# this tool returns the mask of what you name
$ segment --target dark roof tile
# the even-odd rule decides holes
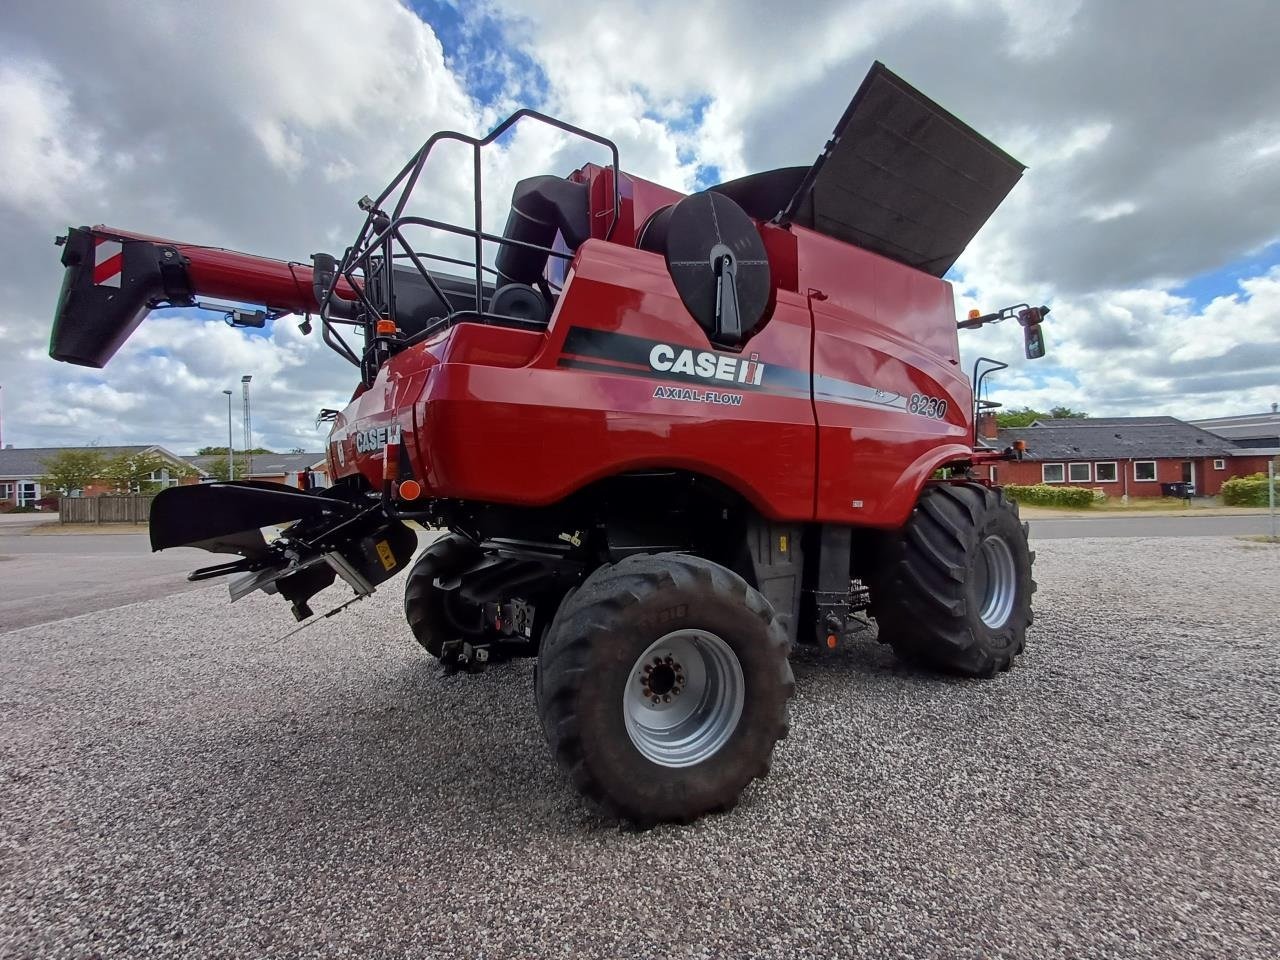
[[[1048,419],[1028,427],[999,430],[999,444],[1004,447],[1021,438],[1027,445],[1027,459],[1040,461],[1098,460],[1144,458],[1191,458],[1228,456],[1237,448],[1229,441],[1172,417]]]

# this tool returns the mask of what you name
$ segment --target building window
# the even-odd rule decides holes
[[[1117,466],[1116,462],[1100,462],[1094,464],[1094,474],[1096,482],[1117,482],[1118,478]]]
[[[0,501],[6,501],[12,499],[13,495],[13,483],[0,483]]]
[[[1060,483],[1064,482],[1064,464],[1060,463],[1046,463],[1042,465],[1042,481],[1047,484],[1050,483]]]
[[[1134,481],[1156,481],[1156,461],[1134,461]]]
[[[1215,459],[1213,462],[1213,469],[1221,471],[1221,470],[1225,470],[1225,459]]]
[[[179,485],[180,481],[177,477],[171,477],[167,468],[164,468],[150,472],[147,478],[148,484],[153,488],[165,488]]]
[[[1091,469],[1089,463],[1071,463],[1068,467],[1068,477],[1071,482],[1076,483],[1087,483],[1091,481]]]
[[[17,506],[26,506],[34,504],[39,498],[39,485],[33,481],[22,481],[17,484]]]
[[[997,468],[993,465],[989,467],[990,479],[992,483],[997,483]]]

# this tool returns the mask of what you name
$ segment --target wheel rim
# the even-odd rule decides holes
[[[1003,627],[1013,613],[1017,587],[1016,567],[1012,553],[1007,543],[1000,536],[992,535],[982,541],[976,567],[977,593],[980,604],[980,618],[985,625],[991,628]]]
[[[650,646],[632,666],[623,695],[623,713],[630,741],[645,758],[664,767],[679,768],[701,763],[718,752],[739,725],[745,698],[745,680],[740,662],[728,644],[717,636],[704,630],[688,629],[671,632]]]

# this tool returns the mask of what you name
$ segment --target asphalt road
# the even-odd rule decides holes
[[[285,640],[293,622],[279,600],[258,595],[232,606],[216,587],[5,633],[0,638],[0,957],[747,957],[1220,958],[1273,960],[1280,895],[1280,548],[1230,539],[1050,540],[1038,545],[1036,623],[1017,669],[986,682],[950,679],[904,667],[868,633],[832,654],[798,653],[790,738],[777,747],[771,776],[750,788],[732,813],[640,834],[619,829],[575,795],[548,755],[534,710],[529,661],[498,665],[478,676],[443,676],[407,634],[395,589]]]
[[[143,600],[164,597],[201,586],[187,582],[186,575],[195,568],[218,561],[210,554],[196,549],[178,549],[152,554],[146,534],[102,534],[34,535],[29,524],[9,522],[0,526],[0,632],[108,609]]]

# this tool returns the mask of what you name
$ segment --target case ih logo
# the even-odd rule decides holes
[[[380,451],[390,444],[395,445],[400,443],[401,431],[399,424],[377,428],[357,431],[354,436],[355,445],[358,453],[370,453]]]
[[[656,371],[690,375],[709,380],[716,380],[732,383],[758,385],[762,383],[765,364],[758,362],[758,354],[752,353],[749,359],[741,359],[726,355],[675,347],[660,343],[653,346],[649,354],[649,366]]]

